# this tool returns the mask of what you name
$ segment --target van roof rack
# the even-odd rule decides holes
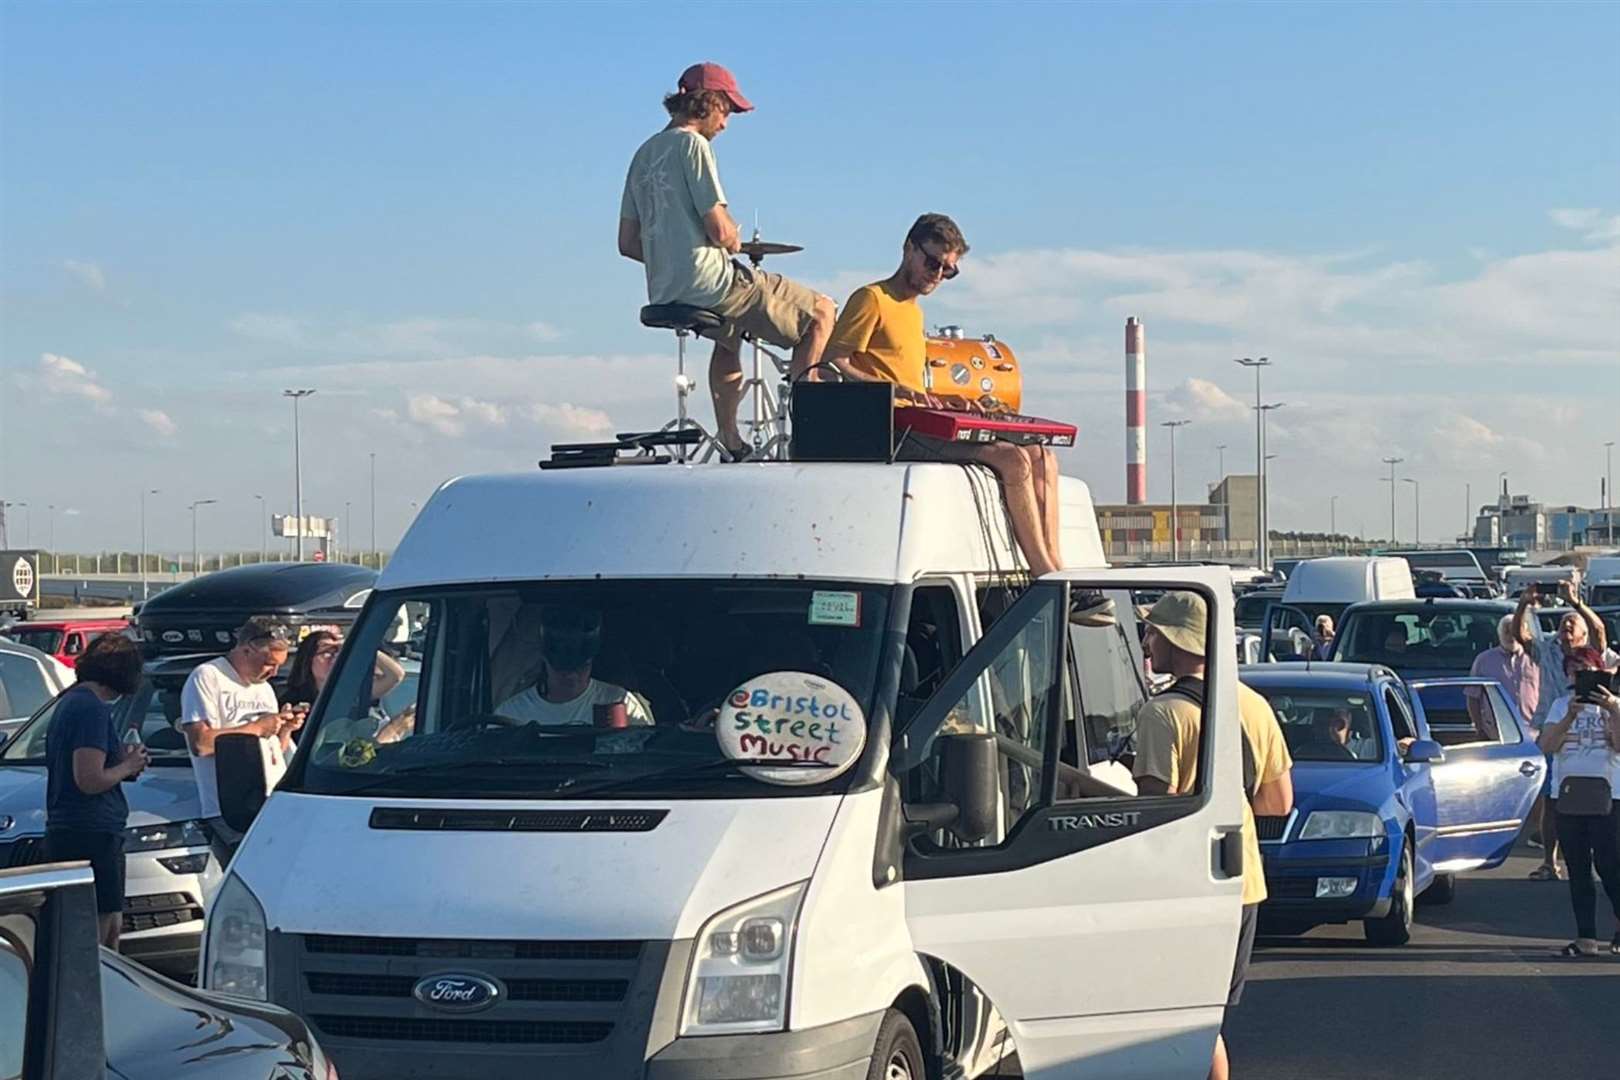
[[[669,464],[673,459],[671,455],[656,452],[659,448],[698,446],[705,437],[701,429],[693,428],[636,433],[617,433],[613,441],[586,443],[552,444],[550,458],[538,462],[540,469],[595,467],[619,465],[640,465]]]

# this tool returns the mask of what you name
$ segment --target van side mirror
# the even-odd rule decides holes
[[[975,732],[940,736],[944,786],[958,813],[950,828],[956,838],[969,844],[993,836],[996,826],[999,801],[999,767],[996,735],[985,732]]]
[[[1404,754],[1404,760],[1409,764],[1439,764],[1444,762],[1445,756],[1442,746],[1433,740],[1419,739],[1410,744]]]
[[[222,819],[235,831],[245,834],[267,798],[265,774],[259,735],[222,731],[215,737],[214,752],[217,790]]]

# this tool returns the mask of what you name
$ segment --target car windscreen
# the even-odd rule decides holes
[[[1371,694],[1359,691],[1342,691],[1300,687],[1256,686],[1257,690],[1270,702],[1280,724],[1291,755],[1295,761],[1330,762],[1376,762],[1382,759],[1380,727]]]
[[[6,631],[5,636],[18,643],[48,654],[55,654],[62,639],[63,633],[60,629],[44,627],[28,627],[24,624],[14,626]]]
[[[130,725],[139,722],[141,735],[155,763],[174,758],[182,762],[188,760],[184,739],[176,726],[180,710],[180,695],[187,675],[181,674],[176,676],[147,677],[136,692],[118,699],[111,704],[112,718],[121,733]],[[39,763],[45,760],[47,735],[55,710],[54,703],[51,709],[41,712],[22,728],[0,754],[0,760],[13,763]]]
[[[1376,609],[1351,612],[1339,629],[1333,660],[1386,665],[1398,671],[1412,670],[1469,672],[1476,656],[1498,643],[1497,625],[1504,612],[1493,608],[1471,609],[1457,605],[1444,608]]]
[[[48,682],[39,662],[33,656],[0,651],[0,719],[11,719],[30,716],[52,696],[54,689]]]
[[[1280,593],[1268,593],[1248,594],[1237,597],[1234,603],[1234,624],[1241,628],[1258,629],[1264,625],[1266,611],[1269,604],[1280,602]]]
[[[813,782],[778,788],[749,775],[722,752],[716,721],[757,680],[804,677],[846,703],[838,717],[821,713],[814,694],[800,702],[801,728],[833,741],[864,739],[887,639],[890,588],[849,584],[727,579],[565,582],[376,593],[345,646],[331,680],[300,738],[300,756],[284,786],[326,794],[373,793],[442,798],[516,797],[546,799],[634,796],[686,798],[826,792],[829,786]],[[370,700],[376,652],[402,642],[416,679],[414,699],[406,706]]]

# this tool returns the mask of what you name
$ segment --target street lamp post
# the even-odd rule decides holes
[[[219,500],[210,498],[192,502],[189,507],[192,518],[193,562],[193,578],[198,577],[200,572],[198,552],[197,527],[198,516],[197,511],[200,506],[214,504]]]
[[[1222,517],[1221,540],[1223,547],[1229,539],[1230,523],[1230,488],[1228,487],[1222,506]],[[1218,444],[1216,448],[1218,455],[1218,473],[1217,484],[1224,484],[1226,480],[1226,475],[1224,471],[1224,454],[1227,444]]]
[[[260,563],[262,564],[267,561],[267,541],[266,504],[265,497],[261,494],[255,494],[254,498],[258,501],[258,514],[260,519],[261,533],[261,542]]]
[[[342,543],[340,547],[340,559],[349,554],[351,513],[352,501],[346,500],[344,504],[344,515],[340,527],[342,531]]]
[[[295,484],[295,501],[297,561],[303,561],[304,553],[304,536],[305,530],[302,500],[300,432],[299,417],[299,403],[302,399],[315,393],[315,389],[288,389],[283,391],[283,396],[292,399],[294,416]]]
[[[146,496],[160,493],[160,489],[142,489],[140,500],[140,574],[141,592],[143,603],[148,598],[147,551],[146,540],[147,536],[146,523]]]
[[[1391,493],[1390,510],[1391,530],[1390,541],[1392,547],[1398,543],[1396,535],[1396,481],[1395,466],[1404,462],[1404,459],[1396,457],[1388,457],[1380,460],[1390,468],[1390,475],[1388,479]]]
[[[380,567],[380,558],[377,551],[376,520],[376,452],[369,453],[370,461],[370,545],[373,561]]]
[[[1414,547],[1421,547],[1421,517],[1420,494],[1420,480],[1408,477],[1402,481],[1413,485],[1414,493]]]
[[[1256,552],[1259,569],[1264,570],[1269,569],[1265,518],[1261,494],[1264,483],[1264,456],[1263,411],[1261,407],[1261,368],[1271,365],[1268,357],[1252,358],[1234,358],[1236,363],[1254,370],[1255,377],[1256,441],[1256,465],[1257,497],[1256,520],[1257,531]]]
[[[1262,524],[1262,534],[1265,540],[1265,548],[1268,561],[1271,555],[1269,505],[1270,467],[1264,463],[1257,479],[1260,508],[1260,520]],[[1270,412],[1283,407],[1286,403],[1279,402],[1259,405],[1255,408],[1260,418],[1261,446],[1263,451],[1269,444],[1269,427],[1267,419]],[[1261,456],[1262,463],[1268,462],[1278,455],[1263,452]]]
[[[52,555],[52,574],[59,574],[59,556],[56,549],[54,534],[54,518],[55,508],[54,504],[48,504],[48,540]]]
[[[1605,501],[1607,533],[1607,541],[1611,546],[1614,542],[1614,504],[1612,462],[1612,451],[1615,444],[1614,439],[1604,443],[1606,455]]]
[[[1179,560],[1179,515],[1176,476],[1175,438],[1176,430],[1180,427],[1185,426],[1191,421],[1185,420],[1173,420],[1164,422],[1160,425],[1168,429],[1170,436],[1170,479],[1171,503],[1170,528],[1172,544],[1172,562]]]
[[[1337,546],[1336,511],[1336,503],[1339,496],[1333,494],[1330,498],[1330,527],[1329,540],[1332,545]]]

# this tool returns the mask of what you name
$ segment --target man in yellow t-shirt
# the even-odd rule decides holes
[[[1133,770],[1140,795],[1190,795],[1197,791],[1197,767],[1203,717],[1207,606],[1202,596],[1189,592],[1170,592],[1149,611],[1144,645],[1155,671],[1174,675],[1176,680],[1167,690],[1143,703],[1137,711],[1136,756]],[[1258,906],[1267,896],[1253,807],[1268,815],[1285,816],[1292,808],[1291,759],[1274,712],[1262,696],[1239,683],[1238,708],[1245,746],[1245,773],[1254,773],[1243,806],[1242,920],[1227,1004],[1230,1010],[1241,1000],[1255,935]],[[1223,1033],[1217,1035],[1210,1077],[1225,1080],[1230,1074]]]
[[[967,403],[930,394],[926,374],[924,319],[917,299],[959,275],[959,261],[969,250],[958,226],[945,214],[922,214],[910,229],[903,244],[901,264],[891,277],[858,289],[842,310],[822,355],[822,363],[836,368],[847,380],[893,382],[897,401],[939,408],[968,408]],[[1062,568],[1059,515],[1058,472],[1055,456],[1045,447],[1000,442],[963,444],[910,433],[896,455],[902,460],[977,463],[990,467],[1000,481],[1016,541],[1033,575],[1050,573]]]

